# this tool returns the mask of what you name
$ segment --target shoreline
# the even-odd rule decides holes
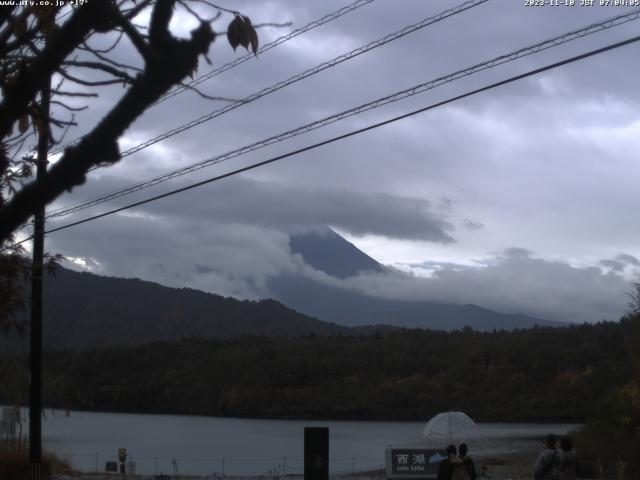
[[[532,479],[533,466],[539,452],[536,448],[523,451],[490,455],[473,458],[479,478],[522,480]],[[186,475],[180,474],[179,478],[173,475],[166,475],[167,480],[173,480],[177,478],[184,480],[299,480],[304,479],[304,474],[268,475],[228,475],[224,476],[200,475]],[[128,475],[124,477],[119,474],[112,474],[89,472],[75,472],[71,474],[62,474],[52,475],[51,480],[115,480],[119,479],[134,480],[155,480],[156,474],[134,475]],[[385,478],[385,469],[378,469],[342,474],[329,474],[330,480],[380,480]]]
[[[309,415],[249,415],[245,416],[239,415],[217,415],[205,413],[187,413],[164,411],[153,412],[145,411],[133,411],[98,409],[86,409],[74,407],[68,408],[53,406],[46,406],[41,409],[45,412],[60,412],[64,415],[75,413],[90,413],[114,415],[167,416],[177,416],[181,417],[248,420],[300,421],[321,422],[344,422],[397,423],[413,423],[426,422],[425,418],[393,417],[395,416],[383,417],[351,416],[324,417]],[[587,419],[577,417],[565,418],[534,417],[503,419],[496,417],[481,417],[474,417],[475,423],[490,424],[514,424],[541,425],[552,424],[583,425]],[[28,413],[29,405],[20,405],[17,407]],[[16,406],[0,403],[0,409],[7,407],[11,408]]]
[[[365,478],[379,478],[383,475],[375,470],[385,464],[385,448],[446,448],[446,442],[425,439],[421,433],[423,422],[320,422],[234,419],[230,418],[190,417],[156,415],[114,414],[75,411],[68,418],[61,412],[54,414],[44,426],[44,447],[66,461],[76,473],[75,478],[101,479],[122,477],[104,474],[105,462],[117,458],[118,448],[126,448],[136,466],[139,479],[154,478],[154,472],[173,472],[172,462],[176,461],[183,478],[203,479],[208,478],[228,478],[269,479],[285,472],[290,479],[303,472],[302,437],[304,426],[329,426],[333,456],[331,460],[332,478],[355,478],[353,472]],[[542,447],[540,440],[549,432],[562,434],[573,429],[576,425],[552,424],[479,424],[477,430],[466,438],[456,439],[456,444],[464,440],[469,446],[470,455],[476,463],[478,472],[484,471],[487,477],[515,477],[512,472],[524,478],[528,477],[535,457]],[[281,440],[274,444],[274,436]]]

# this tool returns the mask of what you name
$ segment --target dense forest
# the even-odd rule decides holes
[[[451,332],[416,330],[388,331],[369,336],[313,335],[297,338],[275,338],[248,336],[228,340],[194,339],[95,350],[51,352],[45,356],[45,403],[52,407],[94,410],[264,417],[297,417],[368,419],[407,419],[424,420],[440,410],[461,409],[477,420],[583,422],[594,410],[594,405],[629,383],[638,372],[636,355],[640,348],[637,319],[613,323],[484,333],[467,329]],[[0,392],[0,403],[15,402],[14,392],[26,388],[26,377],[17,373],[16,362],[24,364],[27,359],[0,355],[0,377],[9,379]]]

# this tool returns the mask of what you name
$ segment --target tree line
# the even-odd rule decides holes
[[[637,319],[625,319],[620,322],[485,333],[466,329],[450,332],[419,330],[381,332],[368,336],[333,335],[321,337],[312,333],[299,339],[247,336],[224,340],[190,338],[169,342],[157,342],[134,347],[49,352],[44,359],[44,402],[51,407],[107,411],[239,416],[244,417],[425,420],[441,410],[463,410],[479,421],[539,421],[584,422],[593,412],[597,401],[621,391],[637,375],[640,344]],[[0,375],[15,383],[0,390],[0,403],[13,403],[17,391],[26,387],[26,379],[16,374],[16,364],[27,359],[7,354],[0,356]]]

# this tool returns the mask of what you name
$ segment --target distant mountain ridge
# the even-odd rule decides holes
[[[381,324],[398,327],[443,330],[454,330],[469,326],[476,330],[484,331],[499,330],[512,330],[518,328],[530,328],[535,325],[544,326],[560,326],[562,323],[543,320],[523,314],[508,314],[496,312],[473,304],[461,305],[421,301],[392,300],[372,297],[361,293],[323,284],[314,280],[290,275],[281,275],[270,280],[269,287],[274,298],[302,313],[327,321],[349,326],[377,325]]]
[[[500,313],[473,304],[461,305],[442,302],[402,300],[392,300],[370,296],[356,291],[325,284],[315,280],[297,275],[283,274],[269,279],[268,287],[272,296],[295,310],[322,320],[350,326],[373,325],[381,324],[399,327],[453,330],[467,326],[484,331],[523,328],[530,328],[535,325],[546,326],[559,326],[563,323],[545,320],[518,313],[510,314]],[[306,263],[316,269],[340,279],[353,277],[363,272],[383,273],[387,268],[374,260],[331,229],[320,230],[290,236],[290,246],[292,253],[301,255]]]
[[[478,331],[502,330],[559,324],[520,314],[503,314],[475,305],[460,305],[421,301],[390,300],[372,297],[356,291],[329,285],[298,275],[279,275],[268,280],[268,287],[274,300],[242,301],[188,288],[172,288],[143,280],[99,276],[91,273],[73,271],[60,267],[55,277],[47,277],[45,281],[44,314],[44,348],[85,349],[106,346],[127,346],[156,341],[168,341],[191,337],[228,339],[246,335],[278,337],[296,337],[310,335],[370,335],[376,332],[409,328],[453,330],[469,326]],[[387,268],[362,252],[335,232],[329,230],[291,236],[291,250],[314,268],[341,280],[362,272],[384,273]],[[0,337],[0,349],[16,343]]]

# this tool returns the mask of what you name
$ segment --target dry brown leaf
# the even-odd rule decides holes
[[[258,42],[258,37],[257,33],[250,20],[249,17],[244,16],[245,24],[250,45],[253,53],[257,56]],[[246,48],[248,49],[248,45]]]
[[[235,51],[235,50],[240,43],[240,39],[241,35],[240,31],[242,28],[243,21],[238,15],[229,23],[227,30],[227,36],[229,43]]]
[[[227,38],[234,51],[239,44],[248,50],[250,46],[254,54],[256,54],[258,46],[258,38],[257,33],[250,20],[247,16],[236,15],[233,21],[229,25],[227,31]]]

